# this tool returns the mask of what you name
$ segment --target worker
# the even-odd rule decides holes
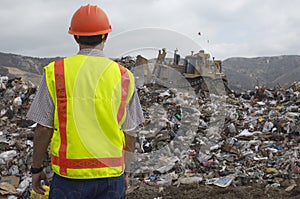
[[[71,20],[71,24],[68,32],[72,35],[79,46],[79,52],[72,56],[52,62],[43,68],[44,73],[35,98],[28,113],[27,118],[34,121],[38,124],[35,130],[34,138],[33,157],[31,166],[32,180],[32,189],[39,194],[44,194],[43,182],[49,184],[43,168],[43,161],[49,145],[51,142],[51,161],[54,174],[51,181],[49,198],[82,198],[125,198],[125,194],[128,183],[128,174],[130,170],[131,152],[133,152],[135,144],[134,129],[144,121],[141,105],[135,88],[133,75],[129,70],[103,55],[103,49],[109,33],[112,29],[107,16],[103,10],[97,6],[87,5],[79,8],[74,14]]]

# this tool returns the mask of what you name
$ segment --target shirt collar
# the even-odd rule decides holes
[[[92,48],[84,48],[86,49],[81,49],[77,54],[92,56],[99,56],[103,57],[105,56],[103,50],[96,49]]]

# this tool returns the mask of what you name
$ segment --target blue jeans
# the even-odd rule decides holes
[[[54,174],[50,187],[49,199],[125,199],[125,190],[124,175],[117,177],[108,178],[88,179],[70,179],[62,177],[56,174]]]

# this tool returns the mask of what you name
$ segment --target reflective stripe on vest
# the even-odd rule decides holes
[[[124,163],[124,151],[122,157],[116,158],[95,158],[79,159],[75,159],[67,158],[66,153],[67,155],[67,135],[66,131],[67,113],[67,99],[65,83],[64,68],[64,60],[62,59],[54,62],[54,70],[56,86],[57,106],[60,136],[60,140],[59,157],[52,154],[52,163],[59,166],[61,174],[67,176],[67,169],[69,168],[73,169],[86,168],[95,168],[116,167],[121,166],[123,169]],[[130,82],[130,78],[127,69],[119,65],[121,76],[121,88],[122,86],[121,101],[117,115],[117,121],[120,123],[124,115],[126,108],[126,100],[128,96],[128,91]]]
[[[122,118],[123,118],[125,112],[126,106],[126,100],[128,95],[128,91],[130,80],[130,78],[126,69],[127,68],[121,67],[123,66],[118,65],[120,69],[122,79],[121,81],[122,91],[121,98],[121,102],[120,106],[118,110],[117,119],[118,123],[120,123]]]

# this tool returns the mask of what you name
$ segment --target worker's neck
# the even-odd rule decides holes
[[[100,43],[99,45],[93,46],[87,45],[79,44],[79,48],[80,50],[87,49],[91,49],[102,50],[103,52],[104,46],[104,42]]]

